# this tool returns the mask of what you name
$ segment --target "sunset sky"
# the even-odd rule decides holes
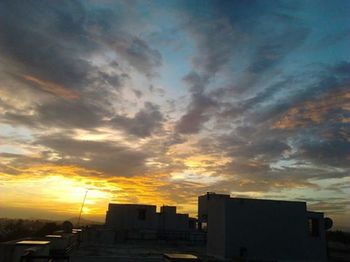
[[[180,211],[196,216],[197,196],[210,191],[245,197],[307,201],[308,209],[322,212],[333,218],[336,228],[350,228],[350,112],[350,1],[204,1],[145,1],[5,1],[0,3],[0,217],[64,219],[77,216],[86,190],[89,190],[82,218],[103,221],[109,202],[177,205]]]

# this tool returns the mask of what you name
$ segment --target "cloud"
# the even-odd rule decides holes
[[[23,79],[31,83],[45,91],[64,98],[67,99],[77,99],[80,97],[79,96],[76,92],[72,91],[71,91],[65,87],[51,82],[42,80],[29,75],[25,75],[24,74]]]
[[[327,122],[337,123],[335,122],[345,123],[350,122],[350,93],[347,91],[343,91],[341,92],[333,92],[322,97],[314,99],[310,101],[305,102],[289,109],[278,121],[274,126],[275,128],[288,129],[300,127],[304,127],[312,125],[319,125],[326,121]],[[346,90],[346,87],[342,88]]]
[[[350,152],[350,141],[336,138],[334,139],[324,139],[318,140],[314,139],[304,140],[300,141],[300,146],[298,151],[295,155],[295,157],[301,159],[310,161],[317,165],[327,164],[332,166],[341,167],[345,167],[349,168]]]
[[[350,201],[345,199],[340,199],[342,200],[330,201],[315,201],[309,204],[308,203],[308,208],[312,209],[313,210],[319,210],[322,212],[323,212],[334,215],[335,214],[343,214],[347,212],[347,208],[350,204]]]
[[[206,95],[201,93],[194,93],[191,98],[192,98],[187,112],[181,117],[176,126],[176,131],[177,131],[183,134],[191,134],[198,133],[201,129],[204,123],[208,121],[211,115],[211,111],[216,108],[217,104],[215,100],[212,99]]]
[[[76,140],[64,135],[58,135],[44,136],[40,137],[35,141],[35,145],[48,147],[49,153],[48,157],[55,155],[59,157],[54,160],[45,160],[56,164],[65,165],[73,165],[85,168],[91,170],[95,170],[111,176],[128,176],[141,175],[146,173],[144,164],[145,160],[148,156],[147,152],[142,152],[138,150],[119,145],[115,143],[99,141],[92,141]]]
[[[11,126],[0,130],[0,140],[0,177],[33,181],[49,178],[54,174],[62,175],[64,180],[86,181],[119,201],[180,203],[189,201],[184,210],[195,210],[196,196],[208,191],[214,191],[254,197],[278,196],[284,199],[301,196],[297,192],[306,192],[305,197],[330,204],[325,197],[330,191],[342,200],[349,171],[349,63],[346,59],[344,32],[348,32],[342,16],[333,18],[334,12],[326,12],[307,3],[278,1],[263,3],[256,1],[187,1],[160,5],[141,2],[115,2],[63,1],[58,5],[52,1],[22,2],[14,0],[0,2],[0,117],[3,124]],[[329,26],[329,33],[320,29],[325,21]],[[19,132],[12,132],[21,125],[26,125]],[[343,202],[338,205],[347,209],[347,203]],[[321,38],[325,42],[315,45]]]
[[[289,54],[296,48],[302,44],[308,34],[308,29],[298,26],[300,25],[291,26],[290,21],[283,23],[281,32],[273,32],[267,35],[265,39],[258,45],[251,61],[247,69],[249,73],[260,75],[264,73],[278,63]]]
[[[48,103],[39,104],[35,107],[35,111],[31,114],[18,112],[19,113],[14,113],[8,112],[4,114],[4,118],[5,122],[15,125],[25,125],[32,128],[44,129],[48,127],[68,128],[93,128],[102,125],[102,113],[104,110],[82,100],[74,101],[66,100],[53,100]]]
[[[80,56],[94,49],[92,42],[87,40],[87,33],[83,26],[85,18],[85,9],[77,2],[64,1],[59,7],[49,2],[33,3],[22,3],[14,1],[6,1],[2,3],[1,21],[2,35],[0,39],[0,48],[2,51],[2,57],[18,65],[23,74],[39,79],[76,89],[83,87],[87,82],[87,76],[94,67],[85,60]]]
[[[134,117],[128,117],[119,115],[112,118],[110,122],[113,126],[124,130],[127,134],[131,134],[141,138],[144,137],[151,136],[154,132],[158,130],[162,127],[162,123],[164,120],[163,114],[159,111],[159,107],[149,102],[146,102],[143,109],[136,113]]]
[[[221,18],[216,17],[209,21],[207,20],[187,25],[195,40],[197,45],[197,50],[198,54],[193,58],[194,67],[202,74],[202,77],[208,80],[221,70],[232,58],[231,57],[235,50],[232,46],[236,36],[238,35],[235,31],[233,26],[225,17]]]
[[[96,128],[105,124],[105,119],[115,116],[126,125],[130,132],[138,136],[147,136],[161,125],[162,115],[159,110],[149,105],[137,115],[135,121],[129,121],[121,116],[115,114],[121,110],[117,106],[125,100],[121,89],[130,77],[125,71],[128,64],[138,72],[148,77],[155,75],[155,69],[161,65],[161,54],[155,49],[150,47],[145,40],[129,31],[127,25],[123,21],[129,19],[125,14],[117,12],[118,8],[111,8],[107,5],[96,8],[89,8],[84,3],[77,1],[63,1],[60,5],[47,1],[36,3],[21,3],[17,1],[3,1],[1,5],[0,17],[1,31],[0,42],[1,58],[10,65],[2,73],[6,84],[4,88],[10,91],[5,93],[11,97],[10,89],[14,86],[22,92],[26,91],[26,99],[30,107],[25,110],[10,110],[9,106],[3,104],[3,120],[14,125],[21,124],[36,128],[54,127],[67,129],[72,128]],[[141,124],[142,118],[146,118],[147,123]]]
[[[293,17],[281,13],[283,5],[278,4],[271,9],[261,7],[266,13],[256,13],[256,8],[249,5],[233,2],[225,5],[228,9],[223,11],[222,6],[213,3],[210,9],[204,11],[208,12],[207,16],[199,15],[195,20],[191,17],[186,27],[196,44],[197,52],[193,59],[193,69],[183,79],[189,87],[191,98],[187,111],[179,121],[177,131],[187,133],[198,133],[205,123],[215,116],[209,113],[213,107],[213,103],[208,103],[206,108],[203,103],[197,103],[202,97],[207,96],[208,100],[215,101],[216,112],[224,111],[223,115],[235,112],[236,116],[273,94],[281,89],[279,85],[271,85],[267,90],[261,91],[257,97],[247,99],[238,105],[233,105],[230,109],[228,105],[232,100],[232,96],[238,96],[249,90],[254,90],[256,84],[274,74],[273,69],[297,48],[303,44],[310,30]],[[206,93],[205,89],[215,86],[215,82],[220,82],[220,77],[234,70],[231,65],[241,58],[242,53],[246,55],[241,67],[245,67],[238,77],[230,79],[230,83]],[[241,12],[253,17],[253,21],[248,22],[239,14],[231,14],[226,10],[234,10],[239,7]],[[184,128],[187,122],[193,122],[192,130]],[[271,23],[280,24],[270,31]],[[190,16],[194,12],[191,8]]]
[[[105,78],[106,74],[98,75],[99,68],[92,61],[96,54],[107,52],[115,52],[123,59],[128,61],[130,65],[143,74],[149,75],[154,72],[154,68],[161,65],[161,56],[158,51],[148,46],[147,42],[139,37],[126,32],[121,21],[127,17],[121,15],[119,16],[109,8],[89,9],[83,4],[78,1],[63,1],[60,5],[47,1],[39,3],[23,3],[15,1],[4,1],[1,10],[7,10],[1,13],[1,24],[2,34],[0,40],[0,47],[3,57],[12,63],[16,63],[24,75],[29,75],[34,78],[53,83],[59,86],[64,86],[74,90],[85,89],[92,79],[101,76]],[[116,79],[114,74],[109,79]]]
[[[162,57],[159,51],[156,50],[149,47],[146,42],[139,38],[134,36],[124,35],[123,38],[117,39],[119,38],[108,39],[107,42],[113,50],[114,50],[123,58],[127,60],[130,64],[132,66],[140,72],[144,73],[148,76],[152,76],[154,74],[153,69],[161,65]]]

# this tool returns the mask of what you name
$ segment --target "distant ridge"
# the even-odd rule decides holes
[[[32,217],[28,218],[14,218],[0,217],[0,222],[3,221],[13,220],[34,221],[38,221],[46,223],[53,222],[59,224],[60,224],[67,220],[71,222],[74,226],[77,224],[78,218],[76,217],[64,219],[45,219]],[[81,218],[80,221],[80,225],[84,226],[89,225],[101,225],[105,223],[103,222],[96,221],[92,220],[89,220]]]
[[[82,218],[80,218],[80,226],[93,225],[91,224],[100,225],[104,224],[104,222],[95,221],[93,220],[89,220]],[[78,219],[78,217],[74,217],[72,218],[66,219],[71,222],[74,226],[77,225]]]

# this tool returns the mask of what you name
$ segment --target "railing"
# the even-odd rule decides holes
[[[47,259],[47,262],[53,262],[56,260],[69,262],[70,261],[70,257],[68,254],[74,249],[75,245],[71,245],[69,246],[60,252],[48,255],[36,255],[32,252],[34,251],[28,251],[21,257],[20,262],[35,262],[39,258],[41,262],[43,259]]]
[[[43,255],[33,255],[30,253],[28,254],[26,254],[21,257],[20,262],[35,262],[37,258],[38,259],[47,259],[47,262],[52,262],[56,260],[65,261],[69,262],[70,260],[69,256],[65,255],[60,256],[52,255],[45,256]]]

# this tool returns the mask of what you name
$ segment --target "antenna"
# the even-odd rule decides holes
[[[86,198],[88,191],[89,190],[86,190],[82,204],[80,211],[78,220],[77,225],[78,228],[79,226],[81,217],[83,208],[85,203]]]

